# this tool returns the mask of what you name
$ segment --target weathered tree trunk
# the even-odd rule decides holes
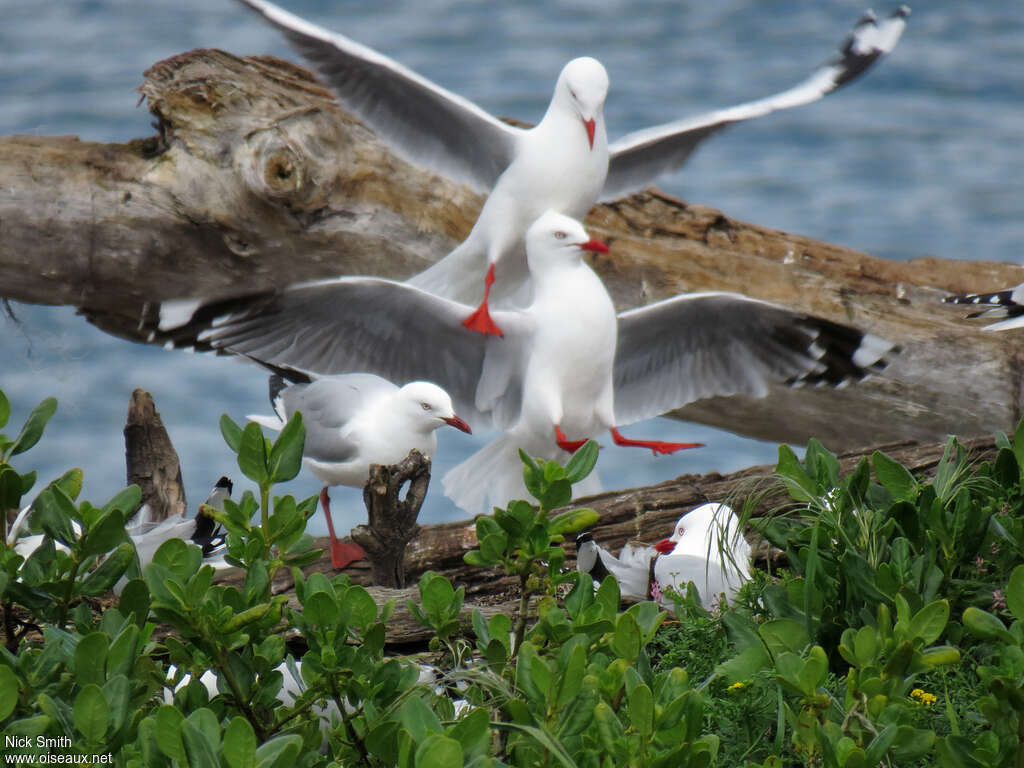
[[[418,451],[414,450],[398,464],[393,466],[371,465],[369,479],[362,494],[368,511],[368,525],[358,525],[351,533],[352,540],[363,548],[367,555],[375,584],[387,587],[401,588],[406,586],[405,553],[409,542],[416,537],[420,529],[416,521],[429,486],[431,461]],[[404,498],[398,497],[405,484],[409,484]]]
[[[187,505],[178,456],[156,408],[152,397],[149,393],[137,388],[132,393],[124,431],[126,450],[127,485],[136,484],[142,491],[142,503],[150,505],[152,521],[159,522],[173,515],[186,516]]]
[[[636,540],[651,543],[670,535],[678,519],[692,508],[710,501],[726,501],[739,509],[748,496],[760,494],[756,514],[761,515],[792,503],[780,484],[773,482],[774,466],[758,466],[730,474],[686,475],[649,487],[610,492],[574,501],[572,505],[592,507],[601,515],[598,524],[592,529],[594,541],[616,554],[627,541]],[[474,567],[464,564],[463,555],[477,545],[474,521],[465,521],[421,526],[419,534],[409,545],[405,558],[405,572],[411,583],[428,570],[436,571],[467,590],[462,617],[467,626],[472,609],[479,608],[486,617],[498,612],[514,615],[518,608],[518,580],[499,570]],[[360,560],[344,570],[354,582],[364,585],[379,604],[395,598],[397,608],[388,623],[388,644],[396,645],[421,643],[429,639],[432,632],[416,623],[404,604],[406,599],[418,600],[418,588],[395,589],[376,586],[370,564]],[[908,468],[913,475],[930,477],[943,454],[945,443],[905,443],[840,454],[841,473],[851,473],[860,460],[878,448]],[[993,460],[997,451],[991,437],[961,441],[973,461]],[[276,594],[291,593],[291,575],[281,570],[273,587]],[[328,556],[304,570],[308,573],[316,571],[333,572]],[[229,571],[218,577],[221,582],[242,583],[246,574]],[[575,547],[567,544],[567,567],[575,567]],[[318,540],[318,544],[326,549],[326,540]]]
[[[148,301],[267,288],[276,282],[363,273],[405,278],[441,257],[468,233],[483,200],[465,188],[399,160],[365,128],[344,113],[304,70],[273,58],[239,58],[216,50],[197,50],[158,63],[146,72],[141,91],[157,121],[158,136],[123,144],[95,144],[68,137],[10,137],[0,140],[0,295],[21,301],[77,305],[97,325],[124,337],[139,339],[139,315]],[[586,222],[593,233],[612,244],[612,253],[594,261],[620,309],[688,291],[730,289],[866,328],[903,345],[904,353],[883,375],[840,391],[775,389],[766,399],[710,399],[686,406],[677,415],[758,437],[801,442],[814,435],[839,448],[906,439],[935,439],[949,432],[972,436],[1011,426],[1019,415],[1024,354],[1013,335],[982,334],[937,300],[944,292],[1012,285],[1022,280],[1019,266],[926,259],[893,263],[840,247],[736,221],[718,211],[653,192],[594,208]]]

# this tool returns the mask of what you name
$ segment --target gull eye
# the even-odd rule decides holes
[[[576,92],[571,87],[570,89],[570,93],[571,97],[575,100],[579,100],[578,99]]]
[[[682,536],[685,532],[685,528],[683,527],[679,527],[677,533],[678,531],[678,535]]]
[[[429,403],[425,402],[421,402],[421,406],[423,410],[428,411],[432,410],[432,406]]]
[[[567,236],[567,234],[563,231],[557,231],[554,233],[554,237],[559,240],[564,240]]]

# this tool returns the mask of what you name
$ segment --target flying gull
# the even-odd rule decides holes
[[[870,10],[859,20],[832,57],[795,86],[765,98],[632,132],[609,144],[603,112],[610,79],[600,62],[587,56],[571,60],[560,72],[550,104],[540,122],[532,128],[514,127],[384,55],[346,37],[313,24],[265,0],[240,0],[275,26],[324,79],[341,102],[409,162],[442,174],[490,194],[468,238],[445,258],[410,280],[411,284],[447,298],[479,306],[463,319],[467,329],[500,336],[502,329],[492,318],[488,301],[523,295],[529,277],[522,238],[529,225],[548,209],[582,220],[596,201],[617,199],[645,188],[660,175],[680,168],[700,141],[731,124],[811,103],[857,78],[898,43],[910,11],[905,5],[880,22]],[[501,281],[493,287],[499,262]]]

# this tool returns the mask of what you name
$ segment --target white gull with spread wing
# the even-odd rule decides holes
[[[318,71],[342,103],[407,160],[490,194],[468,238],[445,258],[410,281],[415,286],[467,304],[482,303],[463,320],[466,327],[487,334],[500,334],[503,328],[493,320],[487,303],[494,283],[494,299],[517,295],[529,277],[522,238],[530,224],[548,209],[582,220],[596,201],[616,199],[645,188],[660,175],[680,168],[700,141],[731,124],[814,102],[860,76],[895,46],[904,30],[909,9],[904,6],[880,22],[870,11],[859,20],[834,56],[796,86],[762,99],[633,132],[609,144],[603,111],[610,81],[603,65],[589,56],[571,60],[560,73],[548,108],[538,125],[525,129],[507,125],[465,98],[448,91],[377,51],[309,22],[265,0],[240,0],[282,31],[294,48]]]
[[[607,249],[589,238],[579,222],[549,211],[528,230],[526,244],[535,286],[534,302],[524,310],[498,310],[495,314],[505,331],[504,338],[465,333],[461,321],[468,307],[402,283],[371,277],[344,277],[222,300],[174,302],[160,306],[161,321],[151,340],[241,354],[271,365],[316,375],[363,371],[395,380],[423,379],[438,382],[451,396],[458,412],[475,428],[491,425],[505,433],[444,477],[445,491],[461,508],[474,513],[525,495],[518,448],[538,457],[563,459],[584,440],[608,428],[617,444],[649,448],[656,453],[668,453],[694,444],[628,440],[615,427],[649,419],[704,397],[738,395],[765,396],[771,383],[841,385],[883,368],[893,346],[876,335],[736,294],[714,292],[682,295],[617,314],[602,282],[582,258],[584,251]]]

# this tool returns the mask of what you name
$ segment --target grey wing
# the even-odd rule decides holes
[[[737,294],[723,293],[700,293],[682,295],[620,314],[614,374],[616,423],[625,424],[653,417],[705,397],[743,394],[756,397],[766,396],[770,383],[843,385],[886,367],[888,354],[898,351],[892,344],[878,337],[847,326]]]
[[[281,396],[288,417],[298,411],[302,412],[306,435],[304,455],[321,461],[342,462],[352,459],[358,452],[358,445],[341,434],[342,428],[361,410],[370,402],[395,391],[399,387],[379,376],[366,373],[354,373],[317,378],[308,384],[296,384],[282,391]]]
[[[660,174],[680,168],[701,141],[731,124],[766,115],[772,112],[812,103],[862,75],[882,56],[894,48],[904,30],[909,9],[904,6],[880,23],[869,10],[858,22],[840,47],[837,55],[817,68],[808,78],[791,88],[762,99],[697,116],[633,132],[614,142],[609,148],[610,158],[608,175],[600,197],[602,201],[613,200],[644,189]]]
[[[460,324],[472,308],[390,280],[366,277],[348,277],[293,285],[281,290],[208,302],[184,301],[160,308],[161,326],[151,340],[202,349],[211,348],[246,356],[265,364],[294,370],[314,377],[355,372],[373,373],[392,382],[431,381],[447,390],[463,418],[484,418],[474,405],[478,383],[487,357],[501,358],[505,339],[518,349],[524,325],[517,312],[491,312],[495,320],[507,333],[503,340],[468,331]],[[507,374],[521,376],[521,369]]]
[[[389,58],[348,38],[317,26],[264,0],[240,0],[283,32],[288,41],[321,75],[344,106],[370,127],[408,161],[472,186],[478,191],[489,191],[513,158],[521,129],[504,124],[471,102],[442,88]]]

